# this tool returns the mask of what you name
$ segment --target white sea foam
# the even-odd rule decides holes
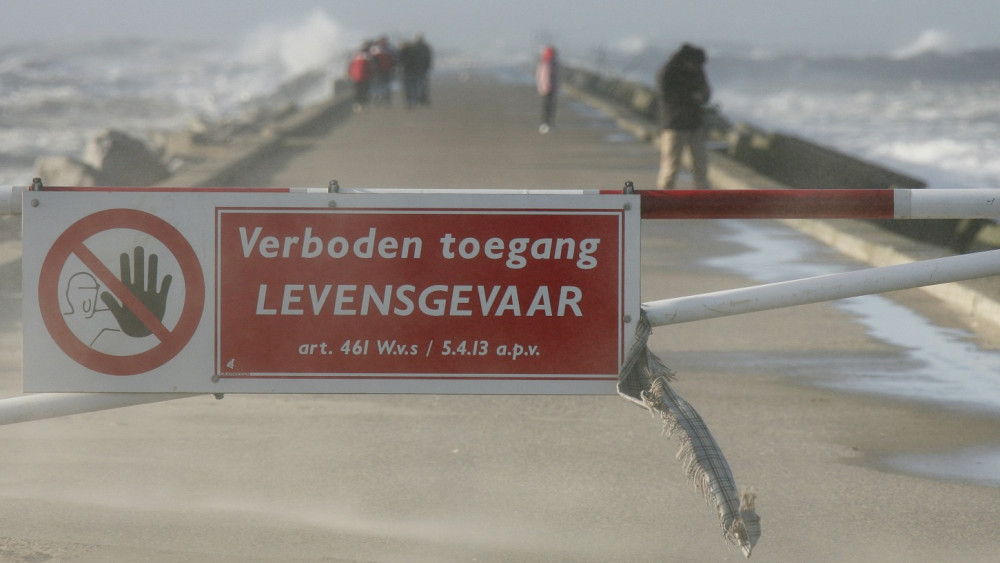
[[[328,66],[332,56],[340,56],[349,47],[361,42],[362,34],[345,29],[322,10],[316,9],[305,17],[300,23],[292,27],[269,25],[256,30],[243,40],[240,50],[241,57],[247,64],[262,66],[278,64],[286,74],[286,78]]]
[[[925,30],[911,43],[893,51],[890,55],[896,59],[906,59],[929,53],[948,52],[954,49],[955,41],[953,37],[947,32],[933,28]]]
[[[195,123],[214,123],[254,112],[258,107],[274,102],[276,92],[287,94],[281,102],[308,103],[331,93],[333,78],[341,72],[346,51],[359,40],[360,34],[346,30],[319,10],[296,23],[259,29],[236,43],[180,44],[133,39],[100,41],[66,45],[31,44],[0,47],[0,175],[0,184],[28,184],[31,180],[36,157],[50,155],[78,156],[87,140],[103,128],[119,128],[142,137],[153,132],[186,128]],[[295,90],[286,86],[297,78]]]
[[[997,150],[997,141],[1000,137],[1000,80],[983,80],[977,69],[971,69],[966,78],[947,75],[956,68],[940,63],[940,57],[934,55],[922,66],[912,60],[901,64],[887,59],[856,61],[851,66],[860,73],[854,78],[844,70],[820,66],[810,72],[797,69],[801,81],[786,78],[778,82],[774,68],[770,69],[771,85],[764,81],[754,83],[724,75],[717,76],[715,98],[722,106],[723,113],[735,120],[804,137],[923,179],[933,188],[1000,188],[1000,154]],[[968,57],[955,56],[955,67],[969,64]],[[994,54],[983,61],[1000,62],[1000,55]],[[890,69],[885,79],[879,79],[880,69]],[[898,69],[898,64],[913,65],[909,70]]]

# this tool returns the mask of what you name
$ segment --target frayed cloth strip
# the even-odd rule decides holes
[[[692,406],[675,392],[668,383],[677,376],[648,349],[648,338],[652,330],[646,314],[642,312],[636,331],[636,337],[619,375],[618,391],[621,396],[649,410],[654,416],[658,415],[668,436],[678,436],[681,446],[676,458],[681,461],[685,474],[695,487],[717,511],[726,539],[741,549],[745,556],[749,556],[760,535],[760,522],[755,510],[755,496],[753,492],[739,493],[728,462],[702,418]]]

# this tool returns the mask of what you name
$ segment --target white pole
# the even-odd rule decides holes
[[[0,187],[0,216],[9,215],[20,215],[22,212],[22,194],[28,190],[28,186],[15,186],[5,185]]]
[[[652,326],[661,326],[820,302],[996,275],[1000,275],[1000,250],[989,251],[836,274],[677,298],[649,302],[642,305]]]
[[[0,426],[4,425],[117,408],[197,396],[190,394],[149,393],[47,393],[46,394],[26,395],[0,400]]]
[[[894,200],[894,217],[898,219],[952,219],[1000,218],[1000,190],[992,189],[921,189],[917,190],[899,189],[893,190]]]

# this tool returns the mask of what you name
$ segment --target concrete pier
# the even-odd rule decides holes
[[[686,480],[674,455],[679,447],[647,413],[618,397],[458,396],[241,396],[192,398],[0,427],[0,561],[606,561],[739,561],[743,554],[725,544],[717,518]],[[863,372],[915,367],[907,349],[872,336],[854,316],[828,302],[657,329],[649,345],[679,376],[674,389],[699,410],[725,453],[739,485],[756,489],[763,533],[751,558],[766,561],[984,561],[996,557],[995,516],[1000,497],[999,484],[922,476],[889,463],[896,455],[953,454],[956,464],[970,463],[962,452],[988,450],[1000,444],[1000,414],[835,389],[823,384]],[[503,80],[491,74],[435,75],[430,106],[407,111],[402,104],[355,113],[335,103],[232,159],[173,177],[175,185],[316,187],[334,180],[344,187],[614,189],[631,180],[640,190],[653,187],[658,159],[656,148],[621,129],[613,119],[565,94],[560,100],[554,131],[538,131],[541,104],[527,74]],[[726,221],[644,221],[642,232],[642,299],[651,300],[754,285],[755,280],[715,266],[747,250]],[[8,228],[0,252],[0,398],[20,395],[21,332],[19,242]],[[796,224],[744,221],[743,225],[810,248],[808,260],[852,270],[876,261],[835,251],[837,235],[820,244],[803,231],[852,232],[867,251],[886,243],[848,221]],[[1000,347],[1000,330],[973,312],[961,312],[948,300],[920,289],[891,294],[892,300],[944,330],[964,331],[970,347],[986,351]],[[716,161],[711,174],[719,187],[766,187],[766,181],[728,162]],[[933,251],[913,245],[909,254]]]

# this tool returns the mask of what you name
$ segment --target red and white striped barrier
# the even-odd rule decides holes
[[[692,190],[646,191],[639,192],[642,204],[642,218],[647,219],[772,219],[786,218],[819,219],[845,218],[850,219],[915,219],[1000,218],[1000,190],[960,189],[913,190],[909,189],[883,190],[836,189],[832,190]]]
[[[786,218],[819,219],[956,219],[1000,218],[1000,189],[903,189],[887,190],[833,189],[829,190],[677,190],[637,191],[641,201],[643,219],[775,219]],[[621,194],[623,190],[601,190],[419,189],[379,189],[292,187],[250,188],[98,187],[45,187],[45,191],[110,192],[207,192],[297,193],[438,193],[540,195]],[[32,189],[24,186],[0,186],[0,214],[20,214],[21,197]]]

